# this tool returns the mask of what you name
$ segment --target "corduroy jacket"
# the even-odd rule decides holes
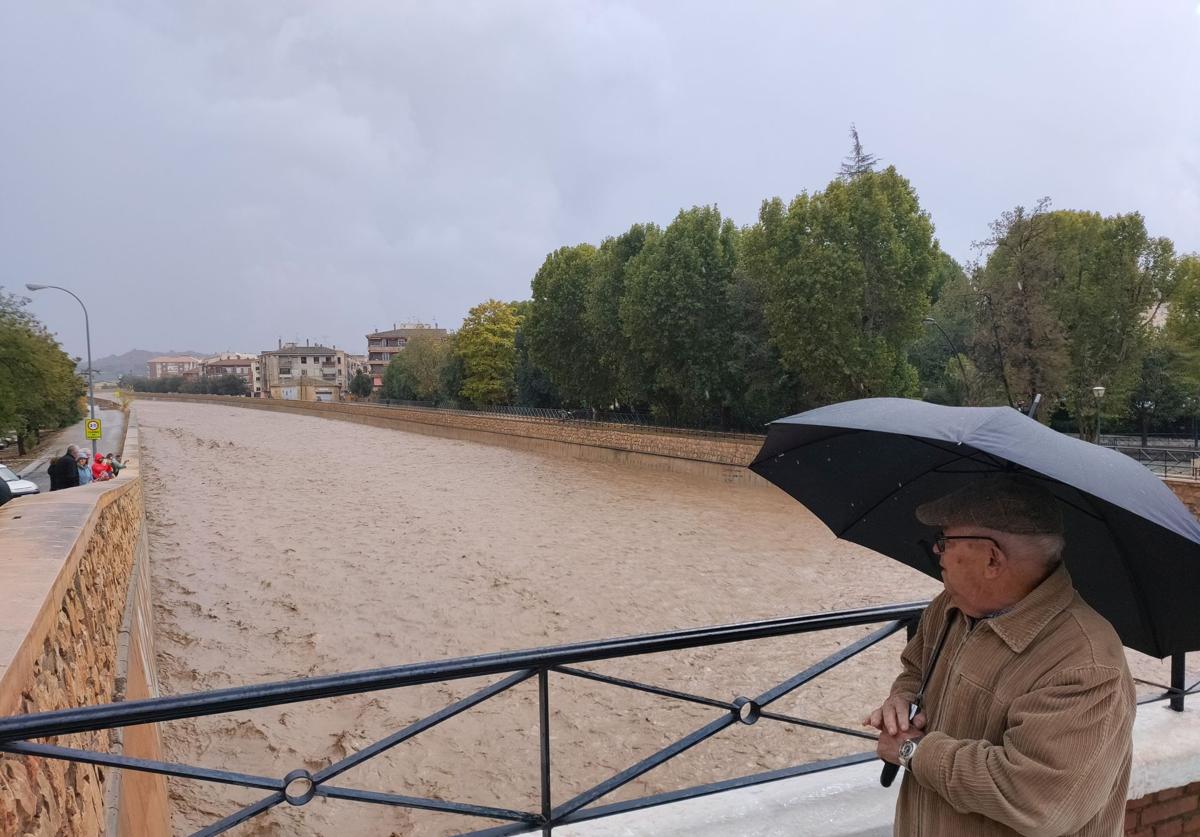
[[[907,837],[988,837],[1018,834],[1039,837],[1122,835],[1131,763],[1135,691],[1121,642],[1111,625],[1078,597],[1066,567],[1060,565],[1047,579],[1007,613],[988,619],[970,621],[941,594],[930,603],[902,656],[903,671],[891,691],[912,701],[943,628],[950,622],[946,643],[927,685],[925,697],[926,731],[904,776],[897,805],[895,833]]]

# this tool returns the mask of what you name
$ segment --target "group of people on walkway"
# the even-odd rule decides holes
[[[71,445],[62,456],[54,459],[47,468],[52,491],[113,479],[125,465],[114,453],[96,455],[95,461],[89,463],[91,456],[77,445]]]

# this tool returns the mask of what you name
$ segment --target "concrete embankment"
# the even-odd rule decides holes
[[[124,454],[130,466],[114,481],[13,500],[0,510],[0,710],[2,716],[154,696],[158,694],[141,477],[137,425],[130,421]],[[168,833],[165,780],[153,774],[108,770],[89,765],[38,758],[0,755],[0,834],[157,835]],[[157,726],[149,725],[124,730],[60,736],[48,743],[149,758],[161,757]]]
[[[327,403],[245,398],[241,397],[138,393],[139,399],[206,403],[318,416],[448,438],[566,456],[591,461],[626,463],[719,480],[732,486],[777,490],[744,467],[760,449],[763,438],[755,435],[652,428],[573,420],[559,421],[480,412],[376,405],[369,403]]]

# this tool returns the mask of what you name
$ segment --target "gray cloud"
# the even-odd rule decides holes
[[[469,306],[487,297],[522,298],[546,251],[565,243],[599,239],[639,220],[668,221],[681,206],[715,201],[741,224],[753,221],[761,198],[823,187],[845,153],[847,125],[856,121],[868,147],[913,180],[947,250],[963,260],[1000,210],[1049,194],[1059,207],[1144,212],[1153,232],[1171,236],[1183,250],[1200,249],[1200,20],[1195,2],[966,4],[948,1],[924,4],[812,2],[803,4],[531,3],[153,3],[3,4],[0,12],[0,285],[52,282],[71,286],[90,303],[96,355],[137,347],[259,350],[281,336],[327,340],[361,351],[365,330],[415,317],[455,326]],[[33,306],[73,353],[83,353],[82,328],[73,301],[42,292]]]

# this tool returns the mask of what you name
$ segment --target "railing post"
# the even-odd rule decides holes
[[[1169,704],[1170,709],[1181,713],[1184,709],[1185,671],[1185,653],[1180,651],[1173,654],[1171,660],[1171,674],[1170,685],[1172,689],[1177,691],[1172,694]]]
[[[553,827],[551,823],[552,813],[550,775],[550,741],[548,691],[548,669],[542,667],[538,672],[540,739],[541,793],[543,823],[542,834],[546,837],[551,836]]]

